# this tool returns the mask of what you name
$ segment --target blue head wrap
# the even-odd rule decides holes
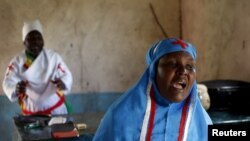
[[[202,141],[207,140],[207,125],[212,123],[210,118],[202,106],[198,98],[197,91],[196,82],[194,82],[192,89],[190,92],[190,100],[186,114],[187,117],[185,121],[185,125],[181,126],[181,120],[183,116],[183,110],[184,105],[187,100],[178,103],[166,104],[162,102],[164,98],[157,96],[157,91],[155,94],[155,100],[151,100],[149,94],[151,89],[150,89],[154,81],[150,81],[155,75],[155,65],[158,60],[165,55],[170,53],[182,51],[189,53],[195,61],[196,57],[196,50],[192,45],[179,39],[174,38],[170,38],[158,42],[151,47],[148,51],[146,57],[147,64],[148,66],[144,73],[138,82],[121,96],[121,97],[112,104],[102,120],[93,140],[93,141],[112,140],[127,140],[125,141],[143,140],[146,136],[147,130],[149,126],[143,126],[149,124],[149,115],[155,115],[155,118],[153,122],[152,140],[173,141],[179,140],[179,136],[181,127],[186,128],[183,133],[183,140],[191,141],[196,140]],[[152,110],[151,101],[155,101],[156,105],[155,114],[152,114]]]
[[[152,46],[148,51],[146,57],[146,62],[149,68],[149,70],[151,78],[154,78],[155,76],[155,65],[158,60],[165,55],[170,53],[182,51],[186,52],[190,54],[195,61],[196,59],[196,50],[194,46],[189,43],[179,39],[175,38],[170,38],[163,40],[159,41],[152,45]]]

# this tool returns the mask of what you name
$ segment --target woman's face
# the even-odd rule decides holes
[[[32,31],[29,33],[28,34],[25,39],[24,44],[26,47],[26,51],[27,51],[35,57],[37,57],[39,55],[43,48],[44,44],[43,38],[41,33],[37,31]]]
[[[156,69],[156,83],[160,93],[163,97],[172,102],[180,102],[184,100],[189,94],[189,92],[196,78],[195,62],[191,55],[185,52],[174,52],[176,53],[171,53],[164,56],[158,61]]]

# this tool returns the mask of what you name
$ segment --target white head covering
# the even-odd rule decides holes
[[[22,40],[24,41],[28,33],[34,30],[36,30],[40,32],[42,34],[43,33],[42,28],[42,26],[40,22],[38,21],[40,20],[36,20],[34,21],[24,22],[24,23],[22,31]]]

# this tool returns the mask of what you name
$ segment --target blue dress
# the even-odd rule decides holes
[[[194,47],[190,44],[185,42],[187,44],[187,48],[182,48],[182,46],[177,44],[170,44],[174,41],[179,40],[179,39],[170,38],[159,42],[149,49],[147,56],[148,67],[137,83],[120,97],[119,99],[112,104],[101,121],[100,125],[94,137],[93,141],[180,141],[184,140],[191,141],[206,141],[208,138],[208,125],[213,123],[204,109],[198,97],[197,88],[197,83],[194,82],[189,94],[188,98],[178,103],[173,103],[167,100],[160,95],[154,80],[155,74],[155,64],[162,56],[172,52],[181,51],[187,51],[195,60],[196,56]]]

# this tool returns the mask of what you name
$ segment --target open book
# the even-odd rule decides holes
[[[79,137],[79,133],[73,122],[68,122],[70,123],[65,123],[55,124],[51,125],[51,129],[52,137],[55,138],[64,138],[75,137]]]

